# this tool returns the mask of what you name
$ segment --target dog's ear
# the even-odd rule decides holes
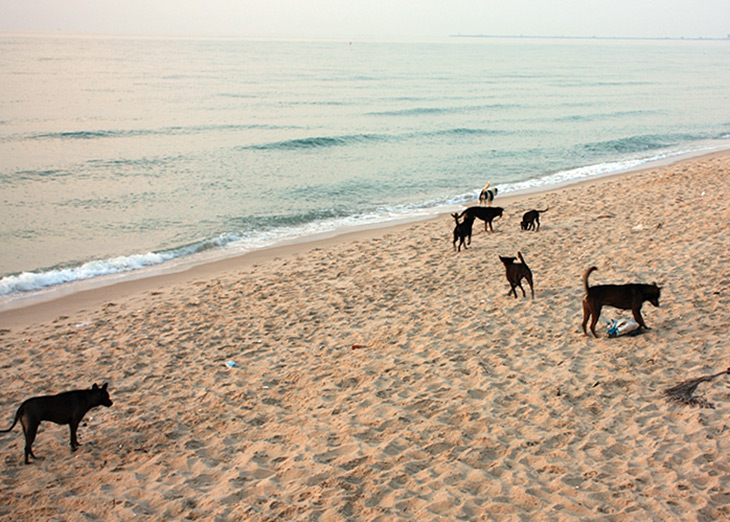
[[[104,383],[101,388],[101,390],[106,390],[108,386],[108,383]]]
[[[97,390],[98,389],[98,385],[95,383],[94,383],[91,389],[93,390]]]

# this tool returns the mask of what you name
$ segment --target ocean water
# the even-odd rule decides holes
[[[680,154],[730,147],[730,41],[588,40],[453,38],[427,42],[266,41],[229,39],[0,36],[0,297],[6,300],[56,286],[210,254],[223,255],[244,252],[319,233],[433,213],[473,199],[487,182],[505,192],[615,171]]]

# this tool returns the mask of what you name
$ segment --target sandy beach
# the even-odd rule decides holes
[[[80,450],[70,453],[67,427],[44,422],[33,447],[40,460],[24,465],[22,429],[0,435],[0,518],[19,521],[59,520],[521,520],[710,521],[730,518],[730,375],[700,385],[694,394],[714,404],[714,409],[668,401],[661,391],[684,380],[722,371],[730,365],[730,252],[728,248],[730,153],[718,153],[640,172],[511,199],[496,198],[507,212],[490,235],[477,220],[470,249],[457,253],[452,250],[453,219],[449,217],[269,252],[159,278],[139,280],[0,314],[1,427],[6,429],[23,399],[108,382],[114,406],[90,410],[79,429]],[[590,283],[657,282],[663,290],[659,309],[646,303],[641,311],[650,329],[636,336],[607,338],[604,319],[630,317],[630,312],[604,307],[597,339],[582,334],[582,275],[591,264],[598,267]],[[535,299],[511,297],[499,255],[515,255],[520,250],[535,277]],[[521,215],[527,210],[549,207],[539,232],[520,231]]]

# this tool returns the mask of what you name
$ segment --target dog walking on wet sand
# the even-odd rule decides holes
[[[583,300],[583,315],[582,328],[585,335],[587,335],[586,326],[589,318],[591,318],[590,330],[596,338],[595,327],[600,316],[601,310],[604,305],[626,310],[631,310],[634,318],[639,325],[639,329],[649,329],[646,325],[641,314],[641,308],[644,301],[650,302],[653,306],[658,307],[661,290],[656,284],[623,284],[619,285],[613,284],[589,286],[588,279],[590,274],[598,268],[593,266],[586,270],[583,276],[583,283],[586,294]]]
[[[522,291],[524,297],[526,297],[526,293],[520,281],[524,278],[530,286],[532,299],[534,299],[534,293],[533,278],[531,270],[527,265],[521,253],[518,250],[517,254],[521,263],[515,263],[517,258],[513,257],[508,257],[498,256],[506,268],[506,276],[511,288],[507,295],[513,294],[515,298],[517,298],[516,287],[519,287]]]
[[[0,434],[10,432],[20,419],[25,437],[25,463],[29,465],[29,457],[36,458],[32,451],[32,445],[35,439],[38,428],[41,421],[49,421],[62,425],[67,423],[70,427],[70,445],[73,452],[79,447],[76,434],[79,424],[85,415],[90,409],[102,405],[108,407],[113,406],[107,390],[107,382],[100,387],[96,383],[89,389],[68,391],[56,395],[35,397],[28,399],[21,404],[17,411],[12,425],[6,430],[0,430]]]
[[[498,192],[498,188],[489,189],[490,183],[487,184],[482,190],[479,197],[479,205],[486,204],[487,206],[491,206],[491,204]]]

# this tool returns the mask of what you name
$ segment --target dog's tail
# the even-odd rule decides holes
[[[541,210],[537,210],[538,213],[543,213],[548,211],[549,209],[549,207],[545,208],[547,209]]]
[[[589,289],[588,278],[591,273],[596,270],[597,270],[597,266],[593,266],[589,268],[588,268],[584,274],[583,276],[583,280],[584,288],[587,295],[589,291]]]
[[[20,418],[21,412],[22,407],[17,410],[14,420],[12,424],[8,429],[4,430],[0,430],[0,433],[7,433],[11,431],[15,426]]]
[[[518,251],[517,254],[519,259],[522,264],[526,264],[526,263],[520,251]]]

